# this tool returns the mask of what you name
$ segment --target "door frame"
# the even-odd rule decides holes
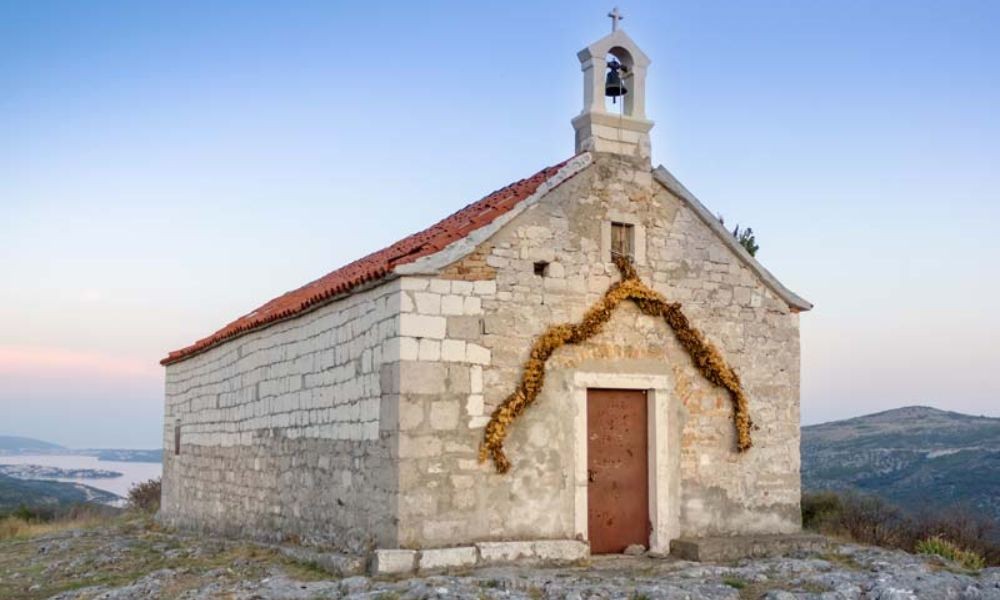
[[[679,508],[680,424],[678,402],[671,400],[669,376],[661,374],[638,374],[575,372],[572,382],[575,409],[574,424],[575,534],[588,540],[588,478],[587,389],[610,389],[645,390],[647,399],[648,501],[651,526],[649,548],[657,552],[668,552],[670,540],[679,536]]]

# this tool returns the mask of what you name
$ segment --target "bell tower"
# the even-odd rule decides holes
[[[651,162],[649,133],[654,123],[645,117],[645,81],[647,68],[651,61],[618,24],[623,18],[616,8],[608,14],[612,21],[612,32],[580,51],[578,55],[583,73],[584,85],[583,111],[571,121],[575,130],[576,153],[587,151],[625,155]],[[613,101],[607,106],[607,98]]]

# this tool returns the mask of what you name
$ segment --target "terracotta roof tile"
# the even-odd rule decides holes
[[[388,247],[368,255],[301,287],[276,298],[230,323],[213,334],[186,347],[172,352],[161,361],[162,366],[179,362],[225,341],[306,311],[336,296],[343,295],[361,284],[380,279],[391,273],[396,266],[408,263],[439,251],[451,243],[490,223],[533,194],[540,185],[553,176],[569,161],[567,160],[496,191],[456,212],[428,228],[403,239]]]

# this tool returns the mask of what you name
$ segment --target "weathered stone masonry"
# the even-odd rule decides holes
[[[395,387],[393,364],[399,360],[400,303],[399,282],[391,282],[330,304],[303,316],[248,334],[167,368],[163,517],[172,524],[196,526],[270,539],[291,537],[355,551],[377,544],[395,543],[394,519],[397,479],[392,457],[396,449],[394,409],[382,406],[394,399],[382,391]],[[174,426],[181,427],[181,454],[173,455]]]
[[[437,339],[427,354],[418,353],[423,340],[407,342],[420,365],[404,364],[400,402],[400,544],[404,547],[447,545],[470,540],[572,538],[577,534],[574,420],[571,379],[576,371],[665,375],[673,382],[673,422],[662,425],[677,431],[679,487],[673,535],[798,530],[798,316],[748,269],[693,212],[633,160],[601,155],[594,164],[490,236],[487,264],[496,270],[496,282],[476,282],[486,294],[474,300],[483,317],[442,313],[437,299],[419,295],[431,289],[447,290],[448,282],[412,280],[403,287],[416,311],[439,317],[437,335],[446,332],[440,348],[472,343],[482,358],[463,366],[436,359]],[[730,403],[724,392],[703,380],[664,323],[643,316],[632,306],[623,307],[602,334],[586,344],[560,349],[550,361],[550,373],[540,399],[515,423],[507,447],[516,468],[505,478],[475,460],[486,417],[515,385],[533,338],[551,323],[576,321],[617,276],[603,233],[611,220],[632,223],[645,241],[637,266],[644,280],[671,300],[682,301],[691,319],[721,350],[742,377],[751,398],[751,415],[760,427],[755,448],[744,456],[735,453]],[[461,307],[470,282],[452,281],[448,306]],[[535,275],[534,263],[548,262],[545,276]]]
[[[599,154],[593,163],[502,227],[469,256],[477,273],[494,275],[494,279],[457,279],[473,271],[456,262],[437,275],[405,275],[291,320],[249,334],[168,367],[165,448],[172,449],[174,423],[182,424],[182,453],[166,455],[164,514],[169,521],[270,538],[292,537],[354,551],[369,547],[439,547],[474,541],[514,539],[570,539],[580,534],[579,477],[573,379],[577,372],[661,376],[672,382],[665,431],[671,432],[675,481],[664,537],[798,529],[798,316],[681,200],[632,159]],[[515,384],[532,339],[549,324],[576,321],[618,275],[611,261],[606,232],[609,221],[632,223],[643,245],[636,253],[640,276],[670,300],[681,301],[694,324],[716,344],[744,380],[756,424],[755,449],[741,456],[734,451],[731,409],[724,391],[704,381],[664,324],[624,305],[601,334],[586,343],[557,350],[541,397],[514,426],[507,446],[516,468],[504,478],[477,462],[477,449],[487,417]],[[535,274],[535,262],[548,263],[543,277]]]
[[[431,227],[282,296],[167,358],[162,519],[171,524],[273,540],[294,540],[360,554],[379,548],[372,565],[382,573],[475,564],[519,557],[577,559],[587,552],[588,520],[588,388],[642,390],[646,397],[650,547],[665,552],[674,539],[799,530],[799,312],[812,306],[785,288],[738,244],[709,211],[663,168],[652,169],[643,93],[648,59],[620,28],[578,53],[584,77],[584,111],[574,119],[577,153],[573,158],[497,191]],[[754,447],[737,453],[730,398],[701,375],[664,320],[645,316],[628,301],[618,307],[601,332],[582,343],[562,346],[547,360],[545,384],[536,401],[511,425],[504,449],[514,467],[504,476],[477,459],[489,415],[517,384],[534,338],[552,324],[577,322],[619,276],[612,259],[612,232],[630,232],[633,264],[644,283],[675,303],[739,376],[749,401]],[[609,54],[631,69],[623,115],[607,114],[601,93]]]

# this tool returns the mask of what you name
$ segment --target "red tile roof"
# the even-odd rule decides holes
[[[401,240],[392,245],[353,262],[295,290],[273,299],[255,310],[235,320],[213,334],[186,347],[169,353],[159,364],[167,365],[179,362],[232,338],[294,316],[350,291],[363,283],[379,280],[393,271],[396,266],[412,262],[421,257],[438,252],[453,242],[490,223],[533,194],[540,185],[553,176],[569,161],[567,160],[507,186],[460,210],[428,228]]]

